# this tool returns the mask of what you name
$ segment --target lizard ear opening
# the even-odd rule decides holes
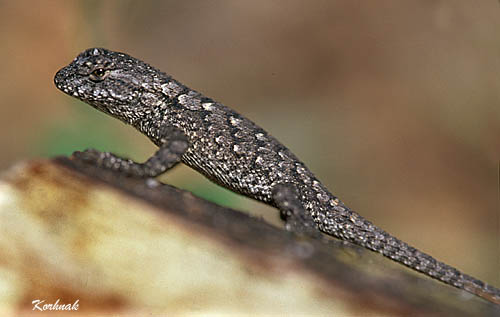
[[[104,80],[107,76],[109,72],[110,71],[103,69],[105,68],[97,68],[90,73],[89,78],[93,81],[98,82]]]

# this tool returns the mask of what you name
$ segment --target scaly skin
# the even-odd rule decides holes
[[[61,90],[120,120],[133,126],[161,148],[145,163],[137,163],[112,154],[89,150],[75,155],[81,158],[127,174],[143,177],[154,177],[166,171],[180,161],[198,171],[211,180],[233,191],[278,207],[292,230],[314,235],[318,230],[326,234],[361,246],[379,253],[424,274],[497,303],[500,301],[500,290],[460,272],[456,269],[434,259],[383,231],[347,207],[325,187],[299,159],[277,140],[257,125],[229,108],[183,85],[168,75],[129,55],[100,48],[92,48],[83,52],[70,64],[59,71],[55,77],[55,84]]]

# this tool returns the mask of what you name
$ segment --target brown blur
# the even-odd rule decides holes
[[[362,215],[401,239],[466,272],[500,287],[499,229],[500,87],[500,4],[496,1],[264,1],[0,1],[0,61],[0,168],[4,170],[18,161],[35,157],[65,154],[88,147],[95,147],[142,159],[155,149],[148,141],[133,130],[62,94],[53,86],[53,74],[84,49],[97,46],[125,52],[142,59],[170,74],[182,82],[235,109],[258,123],[292,149],[333,192]],[[180,168],[164,180],[189,187],[192,183],[207,185],[186,168]],[[262,208],[243,200],[241,209]]]

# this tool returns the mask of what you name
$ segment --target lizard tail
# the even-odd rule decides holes
[[[456,269],[446,264],[441,262],[398,239],[389,234],[352,211],[349,215],[348,220],[342,223],[337,223],[337,230],[330,232],[323,231],[328,234],[336,236],[341,239],[349,241],[381,254],[414,270],[421,272],[428,276],[439,280],[447,284],[479,296],[500,305],[500,290],[494,287],[463,273]]]

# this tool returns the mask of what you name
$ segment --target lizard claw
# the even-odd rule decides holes
[[[98,163],[102,161],[103,155],[103,153],[95,149],[87,149],[84,151],[75,151],[72,155],[73,158],[80,160],[87,163]]]

